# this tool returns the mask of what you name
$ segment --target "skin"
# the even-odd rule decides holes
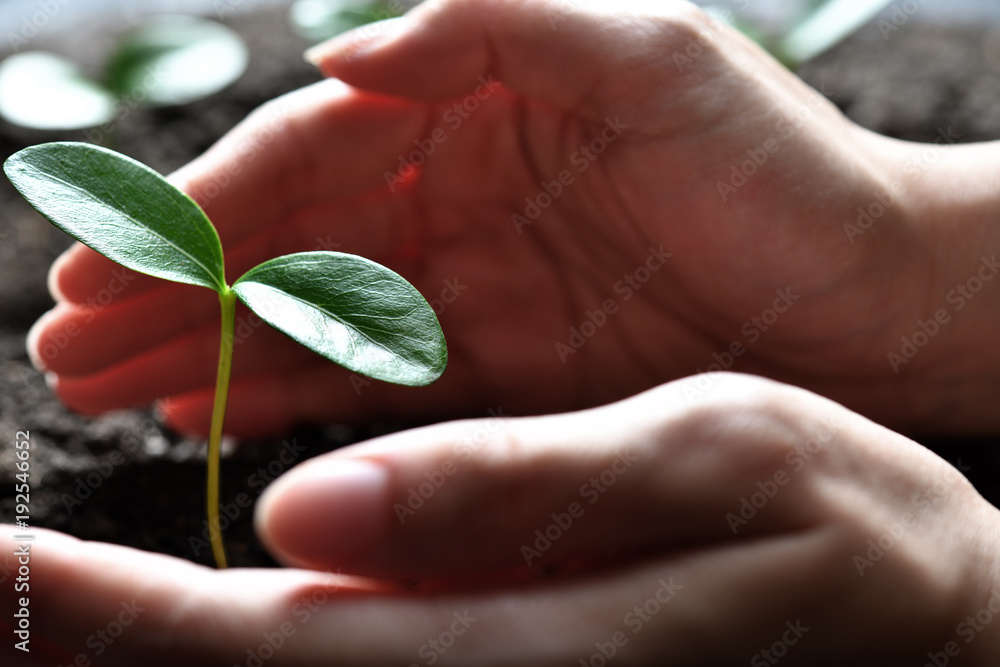
[[[357,445],[297,467],[265,492],[255,515],[262,540],[291,570],[215,573],[181,561],[39,531],[32,562],[32,608],[38,634],[73,655],[133,597],[146,610],[100,659],[107,665],[162,661],[166,664],[244,664],[263,636],[289,621],[296,631],[267,664],[428,664],[420,650],[467,610],[477,619],[436,664],[579,664],[624,628],[628,641],[616,648],[616,664],[746,664],[799,620],[811,629],[788,648],[783,664],[916,664],[956,642],[949,664],[996,664],[1000,625],[984,624],[967,644],[960,624],[990,604],[998,551],[998,516],[951,466],[885,426],[910,432],[965,433],[994,429],[996,290],[991,281],[957,310],[946,296],[980,270],[995,246],[996,146],[935,148],[895,142],[856,127],[758,48],[681,1],[592,3],[570,10],[557,1],[443,0],[425,4],[406,17],[329,43],[311,55],[333,79],[269,103],[173,179],[205,207],[226,245],[230,281],[267,256],[331,246],[388,264],[440,305],[452,360],[441,381],[421,390],[363,384],[259,326],[237,345],[227,428],[238,435],[276,433],[299,421],[355,421],[387,416],[428,419],[487,414],[540,414],[592,408],[562,415],[440,424]],[[28,348],[62,400],[86,413],[159,400],[168,423],[195,434],[207,428],[218,334],[213,294],[121,273],[93,251],[75,246],[54,265],[50,283],[58,305],[32,329]],[[887,357],[942,307],[949,316],[926,346],[894,371]],[[575,501],[584,513],[528,566],[522,549]],[[625,614],[654,595],[662,579],[683,587],[634,635]],[[637,459],[591,506],[582,489],[627,451]],[[511,221],[565,170],[572,180],[530,225]],[[557,348],[609,299],[606,321],[576,352]],[[862,235],[845,230],[888,187],[894,201]],[[447,467],[446,480],[412,516],[398,514],[416,488]],[[779,487],[744,526],[726,518],[770,481]],[[755,154],[762,164],[724,199],[718,187]],[[810,389],[740,375],[716,374],[670,382],[714,363]],[[292,611],[303,594],[329,598],[305,624]],[[392,171],[429,136],[433,144],[399,183]],[[803,447],[826,428],[829,440],[796,471]],[[881,558],[858,570],[871,541],[891,539]],[[581,150],[604,132],[607,148],[592,160]],[[454,108],[479,90],[478,109],[464,117]],[[481,432],[489,445],[469,451],[456,444]],[[646,264],[661,244],[669,259]],[[0,600],[13,613],[15,601],[7,588]],[[762,329],[769,308],[786,309]],[[746,350],[724,365],[735,341]]]

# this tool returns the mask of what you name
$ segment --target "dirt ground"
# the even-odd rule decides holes
[[[44,284],[48,265],[69,243],[67,238],[33,213],[4,178],[0,182],[0,443],[14,443],[16,431],[30,431],[33,448],[31,475],[31,523],[85,538],[120,543],[211,564],[211,556],[203,541],[204,443],[185,439],[158,425],[149,411],[128,411],[87,419],[66,411],[50,394],[42,377],[29,366],[23,342],[31,323],[52,305]],[[1000,139],[1000,34],[981,29],[933,29],[913,24],[885,38],[872,26],[801,71],[802,77],[831,97],[850,117],[871,129],[900,138],[934,142],[944,130],[962,142]],[[197,155],[263,101],[320,78],[300,57],[305,45],[288,31],[284,13],[267,12],[228,22],[250,41],[252,57],[249,71],[236,85],[209,99],[177,110],[134,110],[120,125],[120,150],[166,173]],[[226,535],[231,564],[239,566],[274,564],[255,541],[251,528],[252,508],[237,508],[235,500],[241,492],[256,500],[266,483],[296,463],[339,446],[389,430],[397,425],[373,424],[366,428],[302,427],[283,440],[249,441],[229,450],[224,463],[223,500],[235,511]],[[994,504],[1000,504],[1000,448],[995,438],[924,443],[958,466]],[[36,133],[0,123],[0,158],[28,145],[53,140],[82,140],[83,133]],[[14,450],[6,446],[0,449],[0,522],[12,521],[14,505]]]

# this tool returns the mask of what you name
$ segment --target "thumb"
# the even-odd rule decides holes
[[[518,94],[597,120],[624,108],[632,115],[639,108],[663,111],[662,98],[670,93],[669,80],[686,78],[672,65],[671,56],[694,39],[705,44],[715,41],[723,27],[690,3],[673,0],[622,0],[594,2],[581,7],[559,0],[430,0],[403,17],[359,28],[312,49],[306,56],[327,75],[368,90],[429,100],[447,99],[497,81]]]

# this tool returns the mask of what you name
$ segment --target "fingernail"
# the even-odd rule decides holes
[[[258,503],[255,518],[257,533],[275,557],[288,564],[319,569],[336,567],[364,557],[377,547],[385,531],[385,506],[388,496],[388,474],[383,466],[365,459],[335,459],[311,463],[282,477],[266,490]]]
[[[361,57],[383,46],[408,29],[410,22],[406,15],[361,26],[343,34],[333,39],[308,49],[304,54],[304,59],[322,70],[324,62],[334,57],[348,61]]]

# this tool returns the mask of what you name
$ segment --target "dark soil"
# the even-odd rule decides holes
[[[45,286],[48,266],[70,241],[32,211],[5,180],[0,178],[0,443],[14,443],[16,431],[31,431],[31,523],[90,539],[120,543],[211,564],[211,554],[200,540],[204,529],[204,443],[184,439],[158,425],[149,411],[126,411],[92,419],[70,414],[55,400],[23,351],[25,334],[33,321],[52,305]],[[933,142],[945,128],[964,142],[1000,139],[1000,36],[981,29],[942,29],[909,25],[885,39],[872,25],[834,51],[803,68],[801,75],[817,88],[822,87],[851,118],[877,131],[904,139]],[[320,78],[300,57],[305,44],[288,32],[284,12],[265,12],[248,17],[234,17],[228,22],[251,43],[251,69],[237,84],[210,99],[178,109],[134,111],[120,123],[119,149],[165,173],[192,159],[264,101]],[[271,565],[251,530],[252,507],[237,509],[239,493],[256,500],[266,482],[290,467],[279,457],[284,449],[292,453],[296,463],[342,445],[383,432],[388,426],[302,428],[284,439],[247,442],[228,448],[224,462],[223,501],[237,512],[226,536],[232,565]],[[1000,451],[995,438],[924,443],[960,467],[993,504],[1000,504]],[[4,157],[27,145],[54,140],[83,140],[83,133],[40,133],[0,124],[0,156]],[[0,447],[0,522],[13,521],[15,460],[12,447]]]

